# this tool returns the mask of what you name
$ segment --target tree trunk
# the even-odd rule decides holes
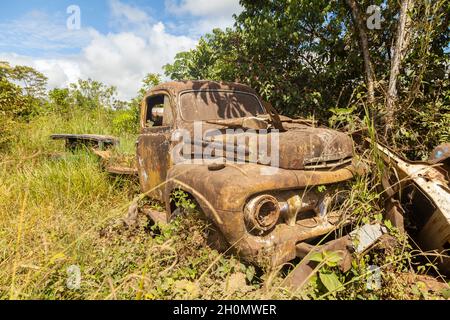
[[[397,81],[400,71],[401,63],[405,53],[406,48],[408,47],[409,41],[408,29],[411,23],[408,12],[413,6],[413,0],[403,0],[401,4],[395,46],[392,51],[392,56],[390,74],[389,84],[386,103],[386,129],[385,134],[387,135],[392,129],[394,122],[394,117],[397,107],[397,102],[398,98],[397,91]]]
[[[359,35],[360,45],[363,55],[366,78],[366,81],[368,93],[368,101],[371,106],[375,103],[375,77],[373,69],[371,62],[368,41],[368,36],[367,36],[365,23],[359,7],[356,0],[346,0],[347,4],[351,9],[355,27]]]

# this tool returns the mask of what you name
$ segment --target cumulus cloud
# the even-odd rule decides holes
[[[104,35],[99,35],[93,39],[89,46],[83,49],[82,56],[80,62],[81,73],[94,79],[116,86],[119,90],[121,97],[125,98],[129,98],[135,95],[145,74],[150,72],[155,73],[162,73],[162,66],[167,63],[171,62],[177,52],[188,50],[196,45],[196,41],[190,38],[183,36],[175,36],[167,33],[162,22],[155,23],[157,24],[147,26],[146,31],[140,30],[138,34],[130,32],[126,32]]]
[[[145,75],[150,72],[155,73],[162,73],[162,66],[172,61],[177,52],[184,51],[194,47],[198,41],[186,36],[169,34],[162,22],[154,22],[145,12],[115,0],[110,2],[111,13],[115,18],[119,18],[128,25],[127,31],[104,34],[92,29],[82,31],[84,36],[80,39],[66,36],[60,26],[56,27],[52,22],[42,16],[40,20],[41,28],[27,27],[23,30],[19,28],[13,28],[22,34],[16,34],[16,41],[21,42],[21,39],[33,39],[25,45],[29,50],[45,48],[53,51],[59,48],[76,47],[80,48],[77,53],[65,54],[60,54],[56,57],[34,57],[29,55],[14,53],[1,49],[8,48],[14,48],[11,43],[7,46],[0,47],[0,60],[6,60],[13,64],[28,65],[33,67],[47,75],[50,88],[66,86],[80,78],[84,79],[91,78],[117,87],[119,94],[119,98],[126,100],[135,96]],[[49,30],[62,33],[49,41],[45,41]],[[10,42],[14,41],[2,32],[1,37],[7,38]],[[9,23],[11,25],[21,25],[18,21]],[[30,34],[24,36],[25,32]]]
[[[49,78],[49,88],[63,87],[80,79],[91,78],[117,87],[120,98],[126,100],[135,96],[141,84],[141,81],[147,73],[163,73],[162,66],[173,61],[175,54],[192,48],[197,44],[198,36],[211,31],[213,27],[224,28],[233,24],[232,14],[242,11],[237,0],[222,1],[196,0],[166,1],[166,11],[176,18],[175,20],[164,23],[156,20],[144,10],[117,0],[109,0],[111,23],[119,27],[116,32],[102,33],[92,28],[82,26],[81,30],[66,30],[66,15],[49,15],[43,12],[34,11],[14,21],[0,22],[0,60],[5,60],[15,65],[29,65],[42,72]],[[177,28],[183,31],[174,33]]]
[[[178,15],[189,14],[195,16],[222,17],[231,17],[235,13],[241,12],[242,8],[239,3],[239,0],[223,0],[219,1],[207,0],[183,0],[179,1],[171,0],[166,0],[165,4],[168,11]]]
[[[233,14],[239,14],[243,9],[240,5],[238,0],[223,0],[219,1],[209,0],[166,0],[165,2],[166,10],[179,18],[178,24],[175,28],[175,30],[186,30],[191,36],[198,36],[210,32],[215,28],[219,28],[224,29],[233,26],[234,23]]]
[[[65,86],[70,83],[77,81],[78,78],[82,77],[80,66],[76,58],[70,58],[46,59],[34,58],[29,56],[21,55],[14,53],[0,53],[0,60],[4,60],[13,65],[27,65],[45,74],[48,78],[48,84],[50,88]]]
[[[128,21],[134,23],[138,23],[147,22],[151,19],[146,12],[130,5],[121,2],[117,0],[110,0],[110,6],[112,15],[117,18],[124,18]]]
[[[40,54],[47,51],[63,51],[67,49],[72,49],[76,46],[82,46],[88,44],[91,39],[97,32],[92,28],[82,28],[79,30],[68,30],[66,26],[66,16],[52,15],[39,11],[32,11],[18,19],[10,21],[0,22],[0,50],[4,49],[21,51],[31,49]]]

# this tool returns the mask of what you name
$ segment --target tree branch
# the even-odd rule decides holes
[[[406,48],[408,47],[409,41],[408,30],[411,23],[408,12],[413,6],[413,0],[403,0],[401,4],[395,46],[392,51],[392,55],[389,85],[387,94],[386,107],[387,112],[386,117],[386,129],[385,134],[387,135],[393,127],[394,121],[394,115],[396,110],[398,97],[397,90],[397,81],[400,71],[401,63],[405,54]]]
[[[370,105],[373,105],[375,101],[375,84],[376,80],[371,62],[368,41],[368,37],[366,31],[364,20],[361,14],[361,12],[356,0],[346,0],[347,5],[349,6],[352,12],[353,19],[356,30],[358,32],[360,43],[360,45],[363,55],[367,86],[368,94],[368,101]]]

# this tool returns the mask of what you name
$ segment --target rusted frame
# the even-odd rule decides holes
[[[145,96],[141,103],[140,114],[140,120],[141,134],[145,133],[145,130],[150,128],[146,126],[145,121],[147,114],[147,107],[148,109],[147,100],[150,98],[155,97],[153,96],[163,95],[167,96],[169,99],[172,116],[173,117],[172,124],[168,127],[174,128],[176,125],[176,116],[177,118],[176,110],[177,110],[176,106],[176,102],[173,98],[172,94],[169,90],[165,89],[161,89],[159,90],[153,91]]]

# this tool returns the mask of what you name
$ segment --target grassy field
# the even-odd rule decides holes
[[[98,114],[79,114],[68,120],[53,115],[37,118],[30,123],[17,128],[17,140],[8,153],[0,156],[0,297],[5,298],[81,299],[188,298],[202,297],[206,298],[234,296],[235,291],[243,292],[254,291],[254,287],[245,285],[245,278],[251,279],[252,267],[248,268],[235,259],[222,257],[205,245],[203,234],[205,226],[196,221],[173,224],[161,231],[153,232],[146,227],[146,221],[131,230],[122,225],[121,221],[134,197],[138,194],[138,187],[134,182],[112,178],[102,171],[96,158],[81,150],[74,153],[65,153],[63,143],[49,140],[49,135],[56,132],[112,134],[109,118],[103,111]],[[70,275],[66,272],[70,266],[78,266],[81,272],[81,287],[77,290],[68,289],[66,283]],[[131,135],[121,136],[120,152],[132,154],[136,137]],[[228,289],[221,286],[229,277],[231,281]],[[201,289],[208,282],[208,292]]]
[[[430,293],[412,273],[410,263],[414,253],[399,237],[399,245],[390,252],[362,258],[347,275],[336,273],[345,286],[337,292],[326,292],[317,281],[295,293],[282,290],[279,285],[288,267],[278,270],[262,270],[242,263],[235,257],[220,254],[206,245],[205,236],[207,225],[194,217],[175,221],[163,228],[149,228],[144,218],[134,228],[126,227],[121,221],[133,199],[140,193],[135,182],[110,177],[102,171],[96,158],[82,150],[72,153],[65,152],[63,143],[49,140],[51,133],[85,133],[114,134],[109,115],[103,111],[75,114],[68,118],[55,115],[38,116],[28,123],[16,126],[16,141],[7,152],[0,154],[0,299],[171,299],[175,298],[228,299],[316,298],[369,299],[442,298],[441,293]],[[360,216],[362,220],[381,219],[376,206],[377,194],[369,188],[366,180],[360,178],[354,185],[347,209]],[[378,290],[367,290],[364,275],[369,259],[382,265],[383,286]],[[135,136],[123,133],[119,152],[133,155]],[[74,288],[70,285],[75,275],[74,270],[80,270],[80,287]],[[403,273],[411,277],[413,285],[402,278]],[[335,272],[331,264],[325,272]]]

